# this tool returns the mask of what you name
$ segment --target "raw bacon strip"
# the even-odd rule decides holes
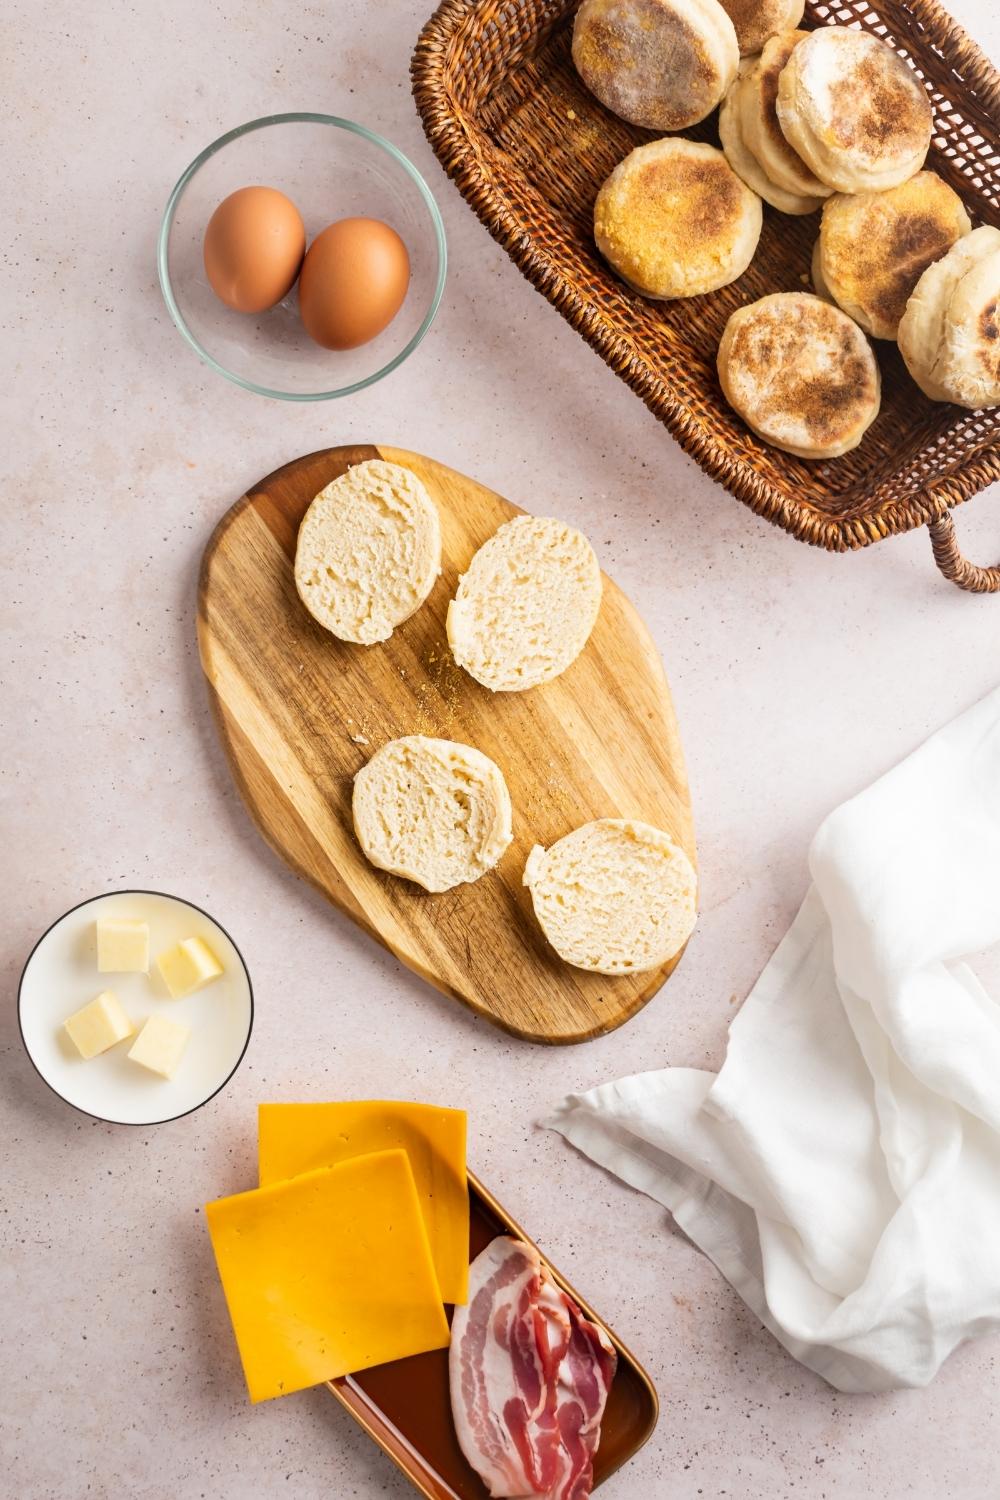
[[[450,1355],[450,1379],[453,1416],[460,1446],[493,1497],[533,1497],[537,1500],[588,1500],[593,1482],[593,1456],[598,1447],[601,1421],[616,1364],[616,1353],[603,1331],[589,1321],[552,1280],[533,1247],[508,1237],[498,1237],[482,1253],[471,1266],[469,1301],[455,1310]]]
[[[538,1288],[540,1267],[537,1255],[527,1246],[503,1237],[494,1240],[471,1266],[468,1303],[455,1309],[449,1359],[449,1373],[453,1416],[460,1445],[471,1465],[479,1472],[492,1496],[529,1496],[535,1493],[522,1467],[515,1441],[503,1417],[508,1392],[531,1386],[530,1374],[511,1353],[511,1326],[521,1315],[522,1303],[529,1305]]]

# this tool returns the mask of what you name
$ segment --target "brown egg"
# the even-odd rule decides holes
[[[240,312],[257,313],[276,305],[289,291],[298,275],[305,247],[305,232],[302,218],[292,201],[273,187],[249,186],[232,193],[215,210],[206,229],[203,248],[205,269],[213,290],[226,305]]]
[[[410,268],[406,247],[397,233],[383,221],[358,217],[341,220],[325,228],[310,245],[303,263],[299,285],[299,305],[303,323],[311,339],[327,349],[348,350],[370,341],[390,323],[404,302],[409,282]]]

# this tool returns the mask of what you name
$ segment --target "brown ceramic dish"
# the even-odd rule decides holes
[[[462,1455],[451,1420],[447,1349],[412,1357],[331,1382],[328,1388],[427,1500],[488,1500],[488,1491]],[[632,1457],[651,1435],[658,1416],[658,1400],[651,1381],[634,1356],[540,1252],[553,1277],[589,1317],[604,1328],[618,1352],[618,1365],[603,1419],[600,1445],[595,1458],[595,1488]],[[469,1185],[471,1205],[470,1260],[498,1235],[507,1234],[529,1242],[528,1236],[470,1172]]]
[[[766,207],[764,230],[754,262],[737,283],[705,296],[653,304],[630,291],[600,259],[593,242],[592,215],[596,191],[618,161],[650,135],[608,113],[580,82],[570,58],[570,41],[576,0],[444,0],[423,30],[411,63],[415,97],[430,143],[468,202],[522,271],[641,398],[691,455],[741,501],[804,541],[842,552],[929,523],[938,564],[960,587],[1000,592],[1000,568],[975,568],[960,556],[948,510],[1000,478],[1000,408],[976,413],[927,400],[908,376],[894,344],[878,345],[884,395],[880,416],[856,451],[825,463],[809,462],[767,446],[750,433],[721,397],[714,361],[722,331],[732,310],[769,292],[800,289],[807,282],[817,217],[789,218]],[[977,46],[934,0],[807,0],[805,25],[858,25],[886,40],[922,77],[930,90],[935,130],[928,164],[960,193],[974,221],[1000,226],[1000,157],[997,153],[1000,77]],[[686,135],[717,144],[716,115]]]

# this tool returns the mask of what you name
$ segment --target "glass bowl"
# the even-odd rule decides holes
[[[432,323],[442,296],[446,272],[446,240],[439,210],[420,173],[394,145],[359,124],[323,114],[295,112],[258,118],[223,135],[201,152],[181,176],[166,205],[158,242],[158,271],[165,302],[181,334],[204,361],[230,381],[263,395],[294,401],[323,400],[346,395],[370,385],[400,365],[419,344]],[[412,275],[404,304],[389,326],[368,344],[348,351],[325,350],[310,340],[299,318],[297,284],[278,305],[258,315],[233,312],[213,293],[204,270],[202,248],[205,229],[217,205],[233,191],[250,184],[277,187],[295,203],[304,221],[308,242],[332,221],[354,215],[384,220],[400,234],[408,250]]]

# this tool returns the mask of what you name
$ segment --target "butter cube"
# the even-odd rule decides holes
[[[132,1035],[135,1029],[117,997],[109,991],[100,994],[92,1001],[73,1014],[62,1024],[83,1058],[88,1060],[104,1052],[117,1043]]]
[[[110,917],[98,919],[96,923],[97,937],[98,971],[102,973],[117,972],[136,972],[149,973],[149,931],[147,922],[130,919]]]
[[[172,998],[182,998],[198,989],[223,973],[223,968],[205,942],[199,938],[187,938],[158,957],[156,962],[160,973]]]
[[[149,1070],[168,1080],[172,1077],[190,1036],[190,1027],[160,1015],[154,1015],[148,1018],[128,1053],[129,1058]]]

